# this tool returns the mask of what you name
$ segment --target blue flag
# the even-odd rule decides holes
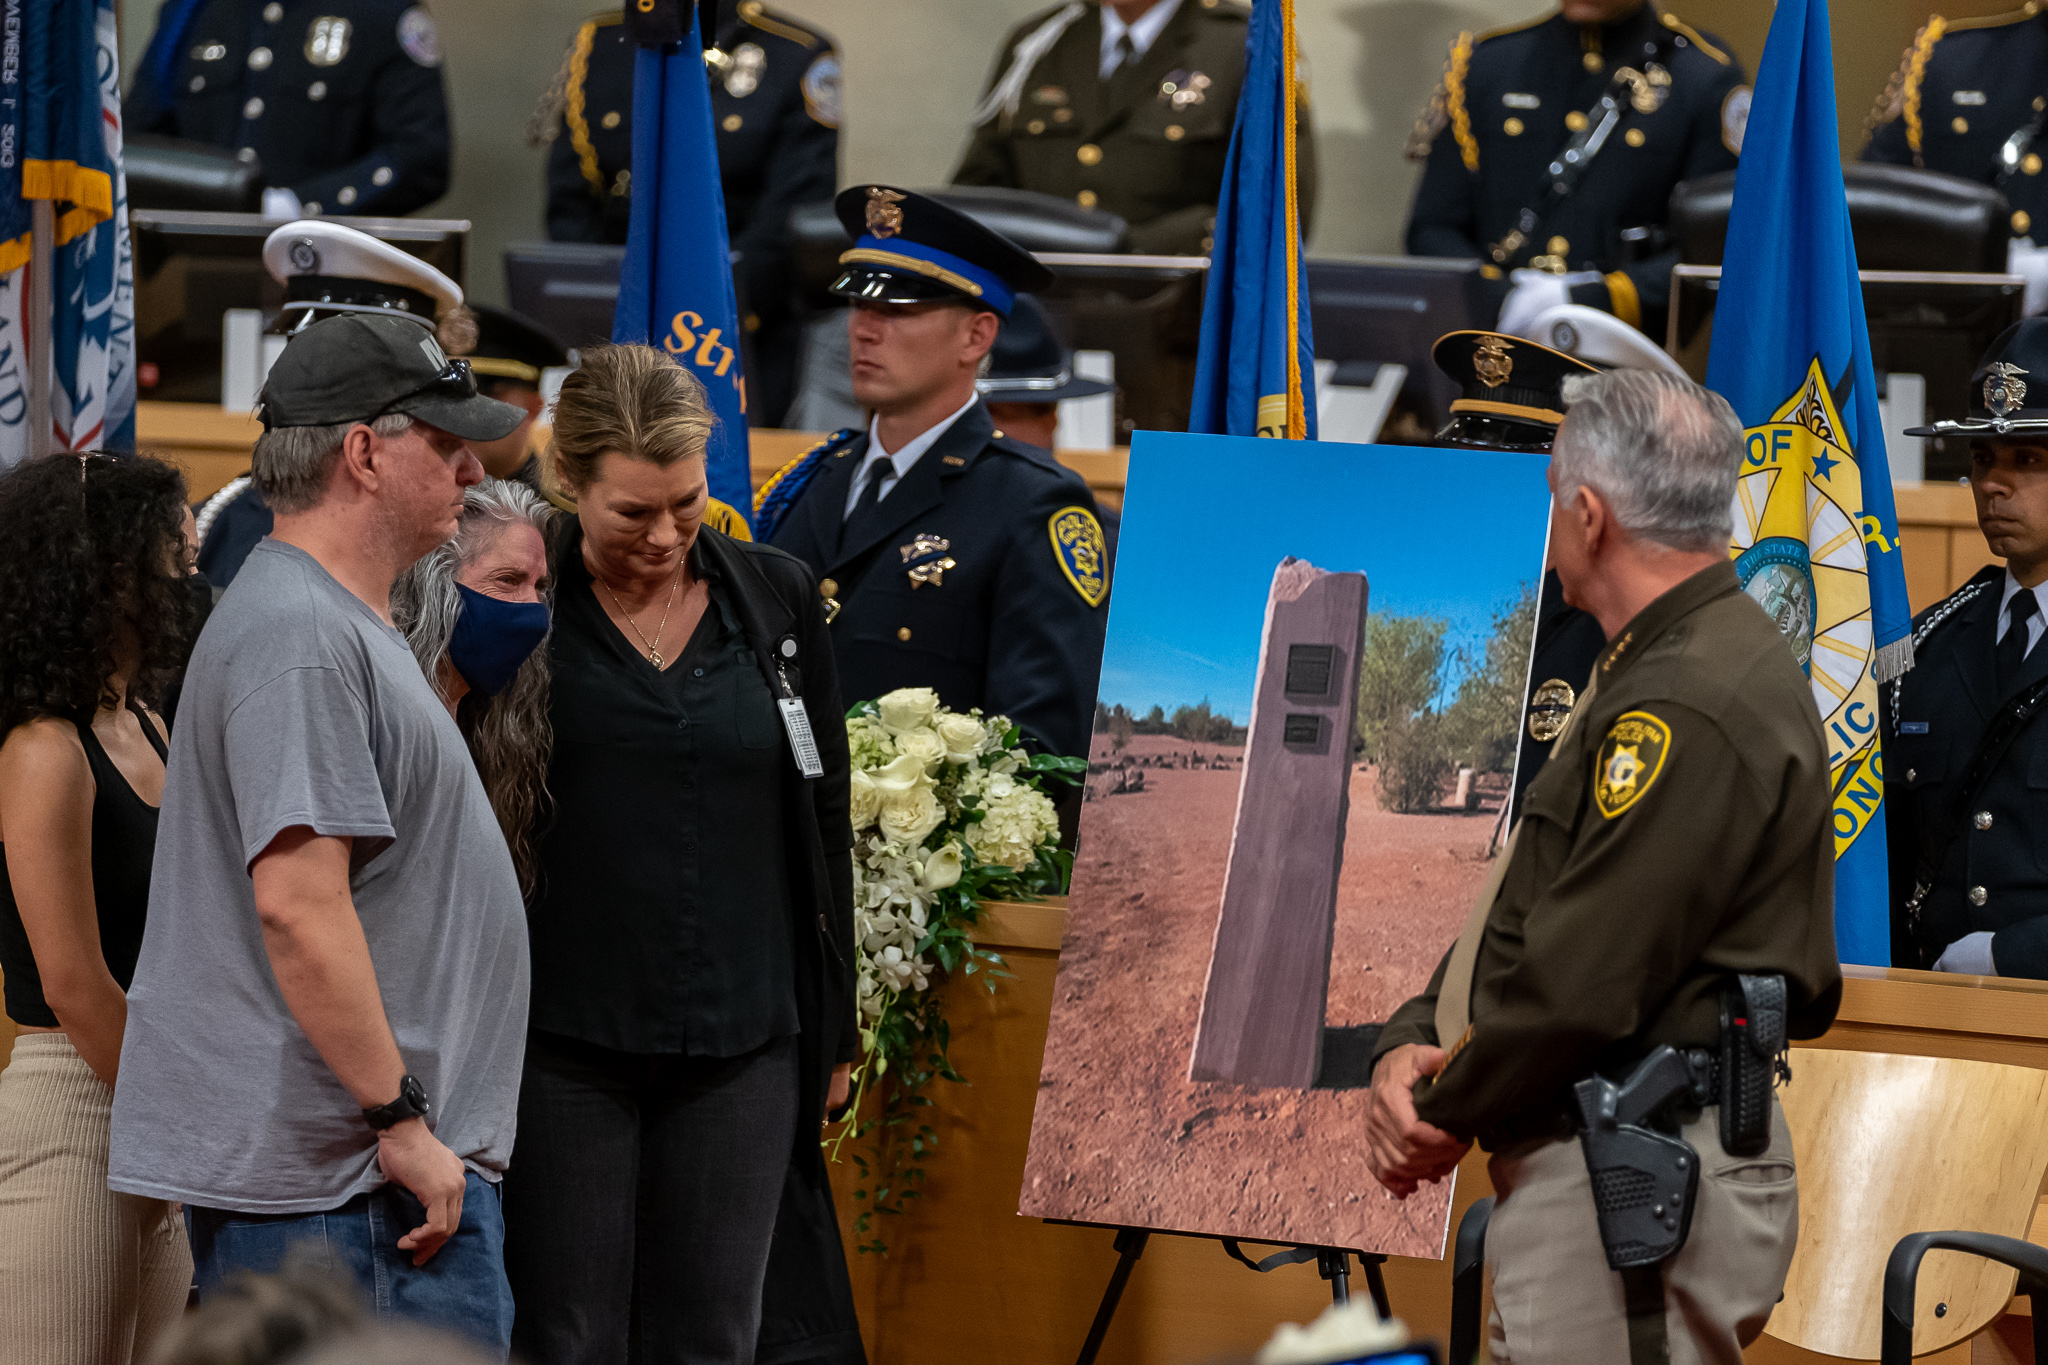
[[[752,507],[748,433],[738,317],[708,84],[695,17],[698,6],[690,5],[692,27],[685,43],[659,48],[641,47],[635,57],[629,234],[612,334],[614,342],[661,346],[702,381],[720,422],[709,441],[707,459],[710,496],[738,510]]]
[[[1296,188],[1296,79],[1293,0],[1262,0],[1252,8],[1245,69],[1214,227],[1189,430],[1196,433],[1316,439],[1312,341]]]
[[[1809,677],[1830,750],[1836,866],[1836,936],[1842,961],[1875,966],[1889,965],[1889,903],[1877,686],[1912,667],[1910,623],[1887,458],[1841,170],[1826,0],[1779,0],[1759,69],[1736,182],[1706,384],[1729,400],[1745,427],[1746,453],[1739,473],[1731,554],[1746,591],[1773,615]]]

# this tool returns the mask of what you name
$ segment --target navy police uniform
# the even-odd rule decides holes
[[[1524,24],[1456,38],[1443,79],[1409,142],[1409,156],[1426,162],[1407,229],[1406,250],[1418,256],[1481,258],[1490,272],[1529,268],[1560,274],[1594,270],[1602,278],[1572,286],[1569,300],[1608,312],[1660,336],[1677,252],[1664,241],[1670,195],[1677,183],[1735,167],[1750,101],[1741,68],[1723,43],[1690,27],[1652,2],[1615,24],[1578,26],[1557,13]],[[1620,95],[1621,116],[1568,195],[1551,197],[1551,160],[1599,130],[1599,103],[1610,90]]]
[[[1918,33],[1871,115],[1872,136],[1861,157],[1866,161],[1920,167],[1999,187],[2011,205],[2013,236],[2027,239],[2048,211],[2048,175],[2042,174],[2048,145],[2040,136],[2048,106],[2048,16],[2030,3],[2022,9],[1990,18],[1948,20],[1934,15]]]
[[[308,213],[393,216],[409,213],[443,196],[450,176],[450,130],[441,70],[442,54],[433,18],[416,0],[170,0],[159,13],[158,26],[124,101],[124,124],[131,132],[172,135],[234,150],[260,163],[268,184],[293,190]]]
[[[1009,716],[1037,746],[1064,756],[1087,753],[1101,656],[1109,579],[1106,552],[1093,498],[1085,484],[1044,450],[1000,432],[978,396],[882,498],[845,516],[853,479],[869,450],[869,433],[841,432],[776,475],[757,498],[757,528],[764,539],[810,563],[828,600],[843,695],[869,700],[901,687],[933,687],[947,706]],[[1008,314],[1016,291],[1044,287],[1051,274],[1009,240],[929,198],[880,186],[861,186],[838,196],[839,217],[858,240],[833,291],[856,301],[911,302],[960,296],[1000,314]]]
[[[836,187],[841,72],[839,55],[830,36],[752,0],[720,0],[717,37],[706,56],[730,244],[740,257],[736,272],[752,346],[751,388],[757,420],[774,424],[793,395],[801,326],[791,269],[789,221],[796,206],[830,201]],[[543,112],[549,123],[547,223],[551,240],[624,244],[629,220],[634,45],[616,8],[583,24]]]
[[[1978,951],[1973,968],[1951,958],[1943,968],[2048,979],[2048,847],[2042,840],[2048,815],[2048,718],[2030,714],[2002,753],[1972,782],[1988,734],[2048,682],[2048,649],[2036,642],[2016,663],[2000,664],[2001,639],[2028,623],[2010,621],[2008,571],[1994,564],[1914,620],[1915,667],[1882,692],[1894,964],[1928,968],[1969,935],[1989,934],[1989,961]],[[1914,429],[1909,435],[1955,435],[2048,441],[2048,382],[2032,379],[2048,373],[2048,319],[2026,319],[1999,337],[1973,379],[1971,418]]]
[[[1597,373],[1596,368],[1573,357],[1529,341],[1492,332],[1463,331],[1441,337],[1431,353],[1438,369],[1461,385],[1462,395],[1451,404],[1451,420],[1437,436],[1438,445],[1548,453],[1563,417],[1562,382],[1571,375]],[[1545,764],[1569,714],[1606,645],[1606,636],[1594,616],[1565,603],[1556,572],[1545,570],[1538,599],[1532,664],[1519,738],[1509,822],[1518,817],[1524,792]]]

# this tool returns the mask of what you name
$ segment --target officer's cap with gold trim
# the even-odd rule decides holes
[[[1905,436],[1981,436],[1995,438],[2048,433],[2048,317],[2026,317],[2001,334],[1982,358],[1970,382],[1970,418],[1963,420],[1945,420],[1907,430]]]
[[[1599,374],[1599,368],[1562,352],[1515,336],[1483,331],[1459,331],[1440,337],[1431,354],[1439,370],[1459,384],[1462,395],[1450,404],[1451,420],[1436,437],[1440,444],[1501,449],[1548,451],[1564,418],[1563,383],[1569,376]]]
[[[479,305],[473,308],[479,337],[469,356],[471,367],[487,390],[493,381],[516,383],[538,388],[545,370],[569,365],[567,350],[550,333],[532,320],[508,310]]]
[[[953,208],[921,194],[880,185],[861,185],[839,193],[834,210],[856,245],[839,258],[844,269],[830,288],[833,293],[858,302],[912,303],[943,299],[963,300],[1007,318],[1017,293],[1040,292],[1052,284],[1053,274],[1013,241]]]

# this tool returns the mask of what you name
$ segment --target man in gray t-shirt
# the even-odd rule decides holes
[[[457,728],[388,618],[390,584],[414,559],[447,539],[481,468],[466,442],[504,435],[524,413],[479,396],[464,364],[449,362],[424,326],[397,316],[353,315],[318,322],[292,339],[269,377],[254,473],[278,519],[211,616],[186,676],[161,813],[147,929],[132,989],[114,1110],[110,1186],[185,1203],[202,1297],[235,1271],[274,1269],[294,1241],[312,1240],[388,1312],[434,1321],[504,1350],[511,1318],[495,1185],[511,1154],[527,1012],[528,956],[522,901],[506,845]]]

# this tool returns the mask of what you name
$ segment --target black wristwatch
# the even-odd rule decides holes
[[[423,1087],[416,1077],[408,1073],[402,1078],[399,1096],[387,1104],[362,1109],[363,1116],[371,1128],[380,1132],[408,1119],[427,1117],[431,1107]]]

